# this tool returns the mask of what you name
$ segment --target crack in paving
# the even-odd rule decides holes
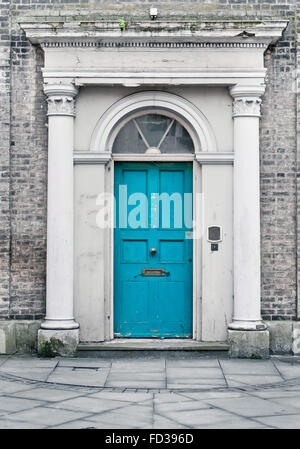
[[[271,360],[271,362],[276,370],[279,374],[281,378],[285,381],[286,379],[281,372],[274,361],[275,360]]]

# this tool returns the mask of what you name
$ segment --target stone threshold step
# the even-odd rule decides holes
[[[229,351],[229,345],[225,342],[205,342],[186,339],[187,340],[171,339],[119,339],[119,338],[108,342],[92,343],[80,343],[77,348],[78,351],[156,351]]]

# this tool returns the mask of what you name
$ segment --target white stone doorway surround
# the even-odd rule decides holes
[[[177,23],[176,31],[170,31],[171,23],[147,23],[152,31],[147,34],[136,24],[121,33],[117,23],[99,24],[87,33],[80,28],[80,24],[63,23],[57,28],[51,23],[23,22],[21,26],[32,43],[41,45],[45,51],[44,88],[48,104],[48,155],[48,228],[46,317],[39,332],[40,343],[54,336],[60,340],[64,347],[60,353],[66,353],[74,351],[79,340],[79,324],[75,322],[73,315],[73,157],[76,163],[110,164],[112,143],[118,124],[123,117],[136,110],[150,108],[164,109],[183,119],[189,129],[195,145],[194,166],[194,186],[197,181],[197,165],[206,163],[223,164],[234,163],[234,275],[234,310],[233,319],[228,327],[232,356],[248,355],[254,352],[265,356],[268,352],[268,331],[261,320],[260,307],[260,207],[259,184],[259,124],[261,97],[265,89],[265,69],[263,65],[263,55],[269,44],[277,40],[286,26],[285,22],[258,22],[221,23],[206,28],[195,23],[193,29],[190,23]],[[74,118],[75,114],[74,103],[80,85],[108,85],[141,86],[148,90],[150,86],[190,85],[227,86],[233,99],[233,121],[234,147],[232,153],[219,153],[213,131],[201,112],[190,103],[176,96],[157,91],[132,95],[122,100],[108,110],[101,118],[94,131],[89,151],[73,154]],[[109,255],[112,246],[108,237],[106,290],[110,299],[107,307],[112,308],[112,259]],[[194,338],[199,339],[200,331],[198,322],[199,286],[194,281]],[[181,55],[175,67],[171,64],[168,68],[162,63],[161,50]],[[194,245],[194,279],[197,278],[200,251],[196,239]],[[132,65],[125,70],[120,48],[126,48],[127,54],[133,58]],[[146,64],[148,51],[157,62],[154,67]],[[112,169],[106,181],[112,187]],[[200,212],[194,204],[194,218],[198,216]],[[112,323],[106,334],[112,336]],[[137,48],[140,53],[140,64],[136,54]],[[104,306],[103,315],[108,314]]]

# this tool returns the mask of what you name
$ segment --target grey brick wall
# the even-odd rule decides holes
[[[261,146],[261,207],[262,279],[262,313],[265,319],[290,319],[296,317],[296,300],[297,296],[296,263],[297,244],[296,236],[296,110],[295,70],[296,66],[296,56],[294,42],[294,24],[292,21],[285,34],[276,47],[267,53],[265,59],[268,80],[266,92],[263,99],[260,142]]]
[[[297,155],[296,159],[297,169],[297,213],[296,217],[297,227],[297,293],[298,291],[297,300],[297,318],[300,319],[300,3],[297,1],[297,8],[296,12],[297,22],[296,21],[297,29],[297,68],[295,80],[296,95],[297,124]]]
[[[45,305],[45,271],[46,249],[46,224],[47,166],[47,151],[46,106],[42,88],[41,66],[43,65],[43,54],[41,49],[30,46],[23,40],[16,40],[12,46],[11,99],[11,192],[10,202],[11,208],[11,276],[10,299],[10,317],[17,318],[39,318],[44,313]]]
[[[9,309],[10,283],[10,185],[9,181],[10,165],[10,69],[10,38],[9,15],[9,2],[4,0],[0,0],[0,28],[1,32],[0,49],[0,137],[0,168],[1,172],[0,179],[0,203],[1,213],[0,218],[1,222],[0,231],[0,314],[6,315]]]
[[[0,298],[0,318],[41,318],[45,312],[46,210],[47,166],[47,148],[46,109],[42,90],[41,67],[43,63],[42,51],[28,43],[19,29],[18,21],[25,16],[37,15],[42,16],[60,15],[75,20],[81,16],[99,20],[104,18],[129,20],[133,16],[148,19],[149,6],[157,6],[161,18],[175,18],[220,19],[289,18],[290,26],[276,47],[267,51],[265,60],[268,71],[268,85],[263,101],[263,115],[261,121],[261,211],[262,233],[262,311],[264,318],[271,320],[282,319],[295,319],[297,312],[297,219],[297,206],[300,202],[296,176],[300,161],[296,143],[297,117],[296,112],[298,106],[298,132],[300,128],[299,117],[300,98],[296,96],[295,75],[297,66],[296,49],[298,44],[298,68],[299,64],[299,38],[297,43],[295,28],[300,24],[295,20],[296,0],[181,0],[150,1],[62,0],[0,0],[1,12],[1,60],[0,93],[1,97],[0,150],[1,171]]]

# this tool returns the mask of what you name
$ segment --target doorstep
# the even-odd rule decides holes
[[[113,351],[229,351],[229,346],[227,342],[206,342],[187,339],[182,340],[176,339],[123,339],[119,338],[108,342],[90,343],[80,343],[77,348],[77,351],[104,351],[108,350]]]

